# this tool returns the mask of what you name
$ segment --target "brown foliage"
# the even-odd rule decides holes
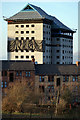
[[[24,82],[15,82],[10,84],[9,83],[8,89],[7,87],[5,91],[6,95],[6,96],[3,97],[3,102],[2,107],[3,111],[13,112],[17,111],[18,112],[23,112],[23,104],[28,103],[30,104],[38,102],[38,100],[36,99],[39,99],[35,97],[37,97],[34,93],[34,92],[33,88],[31,84],[29,86],[28,83]]]

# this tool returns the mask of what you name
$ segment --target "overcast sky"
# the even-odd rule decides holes
[[[31,0],[28,0],[32,2],[30,2],[28,3],[30,3],[40,7],[46,12],[51,15],[56,17],[62,22],[66,25],[73,30],[74,29],[78,29],[78,2],[33,2]],[[5,16],[7,18],[15,14],[21,10],[26,6],[28,2],[25,1],[24,2],[20,2],[20,0],[17,2],[2,2],[2,8],[0,6],[0,11],[2,10],[2,16]],[[2,49],[2,59],[7,59],[7,22],[3,20],[3,18],[1,19],[2,27],[2,41],[0,38],[0,40],[2,43],[2,48],[0,50],[0,54]],[[77,57],[75,57],[77,53],[78,49],[78,30],[74,35],[73,43],[74,41],[73,47],[73,51],[75,55],[74,56],[74,61],[78,60],[77,59]],[[1,53],[0,55],[0,60],[1,58]]]

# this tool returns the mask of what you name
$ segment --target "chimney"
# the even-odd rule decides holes
[[[76,61],[77,68],[80,64],[80,61]]]
[[[35,64],[35,60],[34,55],[32,58],[32,62]]]

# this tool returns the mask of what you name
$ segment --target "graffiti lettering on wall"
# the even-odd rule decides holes
[[[44,49],[44,45],[43,41],[39,40],[10,40],[12,41],[8,41],[8,52],[13,52],[17,50],[29,50],[27,51],[32,50],[42,52]]]

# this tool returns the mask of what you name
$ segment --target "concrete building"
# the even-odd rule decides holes
[[[73,62],[73,35],[74,31],[69,28],[59,21],[56,17],[49,15],[39,7],[35,6],[31,4],[28,4],[26,7],[16,14],[9,18],[5,19],[8,23],[8,59],[11,60],[30,60],[35,57],[35,61],[39,64],[72,64]]]

